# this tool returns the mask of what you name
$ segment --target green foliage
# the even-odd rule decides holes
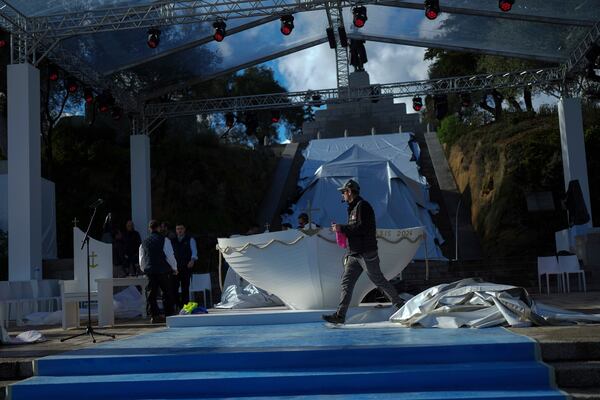
[[[452,146],[458,139],[462,135],[469,129],[463,125],[459,118],[455,114],[447,117],[442,120],[440,126],[437,131],[438,137],[442,143]]]

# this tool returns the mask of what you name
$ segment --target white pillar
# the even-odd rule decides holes
[[[150,138],[146,135],[131,135],[130,140],[131,185],[132,219],[136,229],[139,232],[142,239],[146,238],[148,234],[148,224],[152,216],[151,205],[150,152]]]
[[[584,199],[590,218],[592,217],[592,213],[588,180],[582,116],[581,100],[577,98],[561,98],[558,103],[559,124],[560,130],[565,190],[568,188],[569,181],[577,179],[581,187]],[[591,226],[591,219],[588,225]]]
[[[8,223],[9,245],[9,281],[42,279],[41,234],[41,173],[40,106],[40,79],[39,70],[28,64],[16,64],[7,66],[8,156]]]

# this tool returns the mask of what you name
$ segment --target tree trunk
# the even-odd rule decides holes
[[[479,105],[481,108],[493,114],[494,114],[494,108],[489,106],[487,103],[487,95],[480,101]]]
[[[526,109],[529,112],[534,112],[533,104],[532,103],[532,93],[531,91],[528,87],[524,87],[523,92]]]
[[[523,110],[521,106],[514,96],[512,96],[508,98],[509,103],[511,104],[516,111],[520,112],[524,111]]]
[[[501,93],[495,90],[492,92],[492,96],[494,100],[494,113],[495,119],[497,122],[500,118],[502,114],[502,105],[503,97]]]

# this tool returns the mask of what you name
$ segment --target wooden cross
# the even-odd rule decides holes
[[[79,220],[77,220],[76,216],[72,222],[74,225],[72,226],[77,227],[77,222],[78,224]]]
[[[307,209],[301,210],[308,213],[308,222],[309,228],[311,227],[312,219],[312,211],[320,211],[320,209],[312,209],[311,206],[311,201],[309,200],[307,204]]]
[[[99,256],[94,252],[92,251],[91,255],[89,256],[91,260],[90,264],[90,268],[95,268],[99,265],[96,264],[94,259]]]

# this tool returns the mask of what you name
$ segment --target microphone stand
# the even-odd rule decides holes
[[[95,340],[94,334],[102,336],[110,337],[114,339],[115,335],[103,333],[94,330],[92,326],[91,319],[91,302],[90,279],[90,253],[89,242],[90,238],[89,233],[95,216],[97,211],[97,207],[102,203],[93,206],[94,210],[90,220],[83,240],[81,246],[80,250],[83,250],[84,245],[86,247],[87,255],[87,302],[88,314],[87,325],[84,332],[70,336],[66,338],[61,339],[60,342],[64,342],[71,339],[82,336],[86,335],[91,336],[93,343],[96,343],[96,338]]]

